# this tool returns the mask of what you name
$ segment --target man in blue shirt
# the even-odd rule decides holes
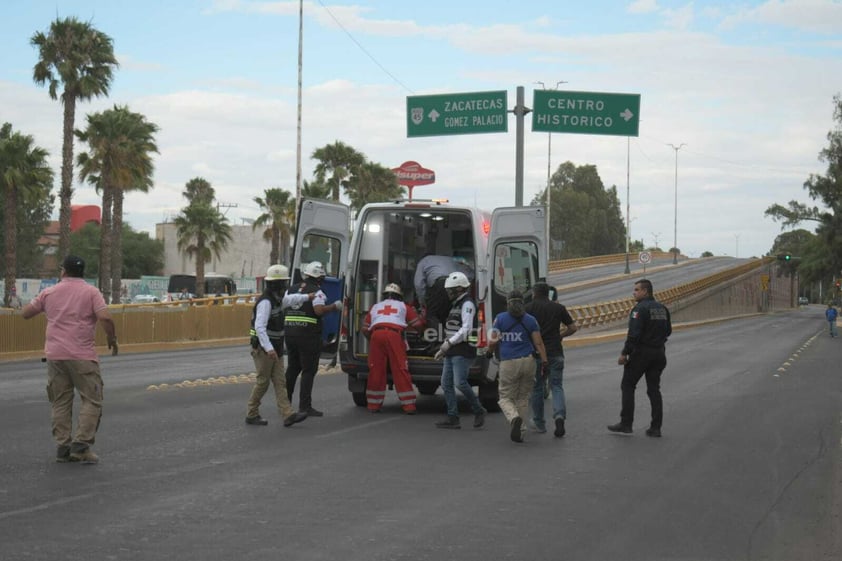
[[[826,311],[826,317],[829,323],[829,332],[831,337],[836,337],[837,335],[836,322],[838,314],[837,310],[833,306],[832,304],[828,304],[828,307]]]
[[[548,361],[539,326],[535,317],[525,312],[522,294],[516,290],[511,290],[507,300],[507,311],[498,314],[494,320],[489,340],[488,353],[492,353],[500,345],[500,360],[498,384],[499,398],[498,404],[510,424],[510,439],[515,442],[523,442],[526,430],[523,421],[528,415],[530,397],[535,379],[535,364],[533,355],[536,351],[540,357],[543,372],[547,369]]]

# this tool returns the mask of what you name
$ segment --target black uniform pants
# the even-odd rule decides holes
[[[647,391],[651,406],[651,427],[661,429],[663,417],[662,397],[660,390],[660,381],[662,373],[666,366],[665,348],[637,347],[629,358],[629,362],[624,367],[621,385],[622,397],[621,423],[629,427],[633,425],[635,405],[635,392],[637,384],[641,377],[645,376]]]
[[[427,318],[435,318],[440,323],[444,323],[448,317],[451,307],[451,303],[444,285],[447,278],[445,275],[437,279],[432,286],[428,287],[425,294],[425,302]]]
[[[321,335],[307,335],[303,336],[286,336],[285,340],[287,352],[287,368],[285,373],[287,396],[292,403],[292,397],[299,374],[301,375],[301,385],[299,395],[299,411],[306,411],[312,407],[312,391],[314,383],[314,379],[318,369],[321,350]]]

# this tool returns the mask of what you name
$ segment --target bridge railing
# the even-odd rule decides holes
[[[747,262],[737,267],[721,271],[705,277],[680,285],[656,291],[657,299],[666,304],[671,304],[689,297],[723,283],[730,281],[759,268],[774,260],[774,258],[765,258]],[[576,321],[580,328],[590,328],[610,324],[627,318],[635,304],[635,299],[630,298],[587,305],[567,307],[572,317]]]
[[[552,261],[548,262],[548,268],[550,272],[554,272],[576,268],[625,262],[626,254],[622,253],[619,254],[612,254],[579,258],[575,258]],[[660,251],[649,251],[653,259],[672,257],[672,253]],[[637,259],[636,255],[630,253],[630,259]]]
[[[253,296],[224,296],[181,302],[115,305],[109,306],[121,344],[140,344],[169,343],[181,341],[207,341],[246,338],[253,308]],[[0,358],[14,358],[16,354],[35,353],[43,349],[46,319],[42,313],[28,321],[10,309],[0,309]],[[737,267],[719,272],[678,286],[656,291],[657,298],[668,305],[725,282],[735,279],[764,265],[775,258],[766,258],[747,262]],[[611,324],[627,318],[635,303],[632,298],[568,307],[568,311],[581,328],[591,328]],[[105,335],[101,329],[96,330],[96,344],[104,349],[106,345]]]

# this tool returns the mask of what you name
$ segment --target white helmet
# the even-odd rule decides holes
[[[312,261],[302,267],[302,275],[306,277],[317,278],[326,276],[324,268],[321,262],[317,261]]]
[[[290,279],[289,272],[288,268],[283,265],[277,264],[275,265],[271,265],[267,270],[264,280],[268,282],[271,281],[288,280]]]
[[[385,286],[383,290],[383,294],[389,293],[393,293],[403,297],[402,291],[399,285],[395,283],[390,283]]]
[[[458,287],[467,288],[470,286],[470,282],[465,274],[461,272],[454,272],[449,275],[445,281],[444,288],[454,288]]]

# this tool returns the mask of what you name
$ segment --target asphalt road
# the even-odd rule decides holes
[[[641,560],[837,560],[842,558],[842,379],[839,375],[840,340],[827,337],[820,306],[800,310],[677,331],[668,344],[669,363],[663,382],[665,405],[664,438],[654,440],[643,435],[649,410],[644,390],[638,389],[638,419],[633,436],[608,434],[604,425],[618,421],[620,368],[616,365],[620,342],[569,348],[565,378],[569,414],[567,437],[531,433],[526,444],[511,443],[502,415],[491,414],[485,428],[443,432],[432,427],[444,412],[441,395],[420,398],[418,416],[403,416],[391,391],[383,414],[373,415],[353,405],[342,374],[318,376],[313,400],[327,415],[284,429],[269,402],[261,408],[269,427],[246,426],[243,421],[250,382],[151,390],[147,386],[250,372],[250,361],[244,349],[216,349],[104,358],[105,412],[95,449],[103,460],[97,465],[55,464],[41,362],[0,363],[0,422],[4,454],[0,458],[0,559],[179,560],[285,559],[302,560]]]

